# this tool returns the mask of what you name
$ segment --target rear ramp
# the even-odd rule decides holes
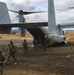
[[[39,44],[43,44],[45,38],[45,34],[42,32],[40,28],[37,28],[33,29],[27,29],[31,34],[38,42]]]

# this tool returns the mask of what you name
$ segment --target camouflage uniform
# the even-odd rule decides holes
[[[26,55],[28,48],[28,44],[25,39],[23,43],[23,48]]]
[[[11,56],[15,61],[16,62],[17,62],[15,56],[16,50],[14,45],[12,41],[11,40],[9,46],[8,44],[9,49],[9,53],[8,60],[8,62]]]
[[[34,46],[34,50],[35,50],[38,43],[36,39],[34,38],[33,42]]]
[[[47,48],[47,40],[45,39],[43,44],[44,50],[45,52]]]
[[[1,51],[0,52],[0,67],[1,75],[3,73],[3,69],[4,65],[3,63],[5,59],[5,58]]]

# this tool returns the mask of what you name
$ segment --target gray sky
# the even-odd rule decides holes
[[[25,11],[47,11],[47,12],[34,14],[28,15],[24,17],[26,17],[26,21],[28,22],[37,21],[48,21],[48,5],[48,0],[0,0],[1,2],[5,2],[7,4],[8,8],[8,9],[17,10],[17,11],[21,9]],[[74,21],[74,15],[73,12],[74,14],[74,9],[71,10],[67,8],[73,6],[74,6],[74,0],[54,0],[55,7],[56,19],[57,23],[61,23]],[[8,13],[10,13],[10,17],[12,22],[18,22],[18,18],[15,16],[19,15],[11,12]]]

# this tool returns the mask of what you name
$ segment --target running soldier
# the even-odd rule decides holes
[[[23,49],[25,53],[26,54],[28,50],[28,42],[27,44],[26,40],[24,40],[23,45]]]
[[[9,54],[7,62],[8,60],[9,62],[9,60],[11,56],[14,60],[16,65],[17,62],[15,57],[16,51],[15,47],[12,41],[11,40],[9,46],[8,44],[9,50]]]
[[[4,55],[3,56],[1,49],[0,52],[0,69],[1,75],[3,73],[4,63],[5,58]]]

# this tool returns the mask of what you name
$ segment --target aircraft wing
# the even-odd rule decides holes
[[[65,28],[74,28],[74,22],[70,22],[72,23],[65,23],[59,24],[57,25],[64,29]]]
[[[27,28],[35,28],[44,26],[48,26],[48,22],[36,22],[30,23],[32,22],[28,23],[17,23],[5,24],[0,24],[0,27],[14,27]]]

